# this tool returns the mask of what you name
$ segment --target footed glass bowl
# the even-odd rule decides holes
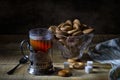
[[[94,34],[92,33],[88,34],[87,34],[76,36],[66,36],[68,37],[64,36],[64,45],[61,41],[57,40],[56,39],[58,49],[60,50],[63,57],[66,58],[71,58],[76,57],[81,58],[84,52],[89,46],[89,45],[91,42],[94,36]]]

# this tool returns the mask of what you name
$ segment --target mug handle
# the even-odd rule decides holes
[[[24,50],[23,47],[26,42],[26,44],[28,49],[30,50],[30,45],[28,41],[27,40],[23,40],[20,45],[20,48],[21,52],[24,57],[29,59],[27,55],[24,54]]]

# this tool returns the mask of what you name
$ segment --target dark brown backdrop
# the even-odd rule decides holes
[[[68,19],[72,20],[76,18],[78,18],[81,22],[94,27],[96,32],[94,33],[98,33],[103,34],[103,33],[110,34],[120,34],[119,28],[120,24],[120,2],[119,0],[0,0],[0,25],[1,29],[0,30],[0,34],[23,34],[27,33],[29,29],[37,27],[46,27],[46,28],[51,25],[57,25],[62,22]],[[38,25],[40,26],[35,26]]]

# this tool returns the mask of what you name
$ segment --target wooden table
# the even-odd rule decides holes
[[[73,68],[72,73],[73,71],[72,76],[68,77],[61,77],[56,74],[52,75],[37,76],[29,74],[27,71],[29,64],[29,62],[18,67],[14,74],[13,75],[9,75],[5,73],[8,71],[18,64],[18,60],[22,57],[19,46],[21,41],[24,39],[27,39],[27,35],[0,35],[0,80],[108,80],[109,72],[109,71],[111,67],[110,65],[106,64],[102,64],[95,62],[94,61],[94,66],[96,66],[96,68],[94,68],[92,73],[88,74],[84,72],[84,68],[83,70],[78,70],[74,69]],[[92,44],[94,45],[100,42],[108,40],[114,38],[119,37],[119,35],[113,35],[111,34],[107,35],[101,34],[102,35],[98,34],[99,35],[95,35],[94,39],[93,37],[93,42]],[[64,68],[63,67],[63,62],[67,60],[66,59],[65,60],[57,50],[54,55],[54,67]],[[82,59],[89,60],[89,56],[85,57]]]

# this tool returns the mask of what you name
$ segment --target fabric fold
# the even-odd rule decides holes
[[[112,80],[120,80],[120,38],[116,38],[109,40],[99,43],[93,48],[94,47],[91,48],[90,46],[89,51],[88,53],[93,60],[103,64],[111,64],[112,68],[109,73],[109,79]]]

